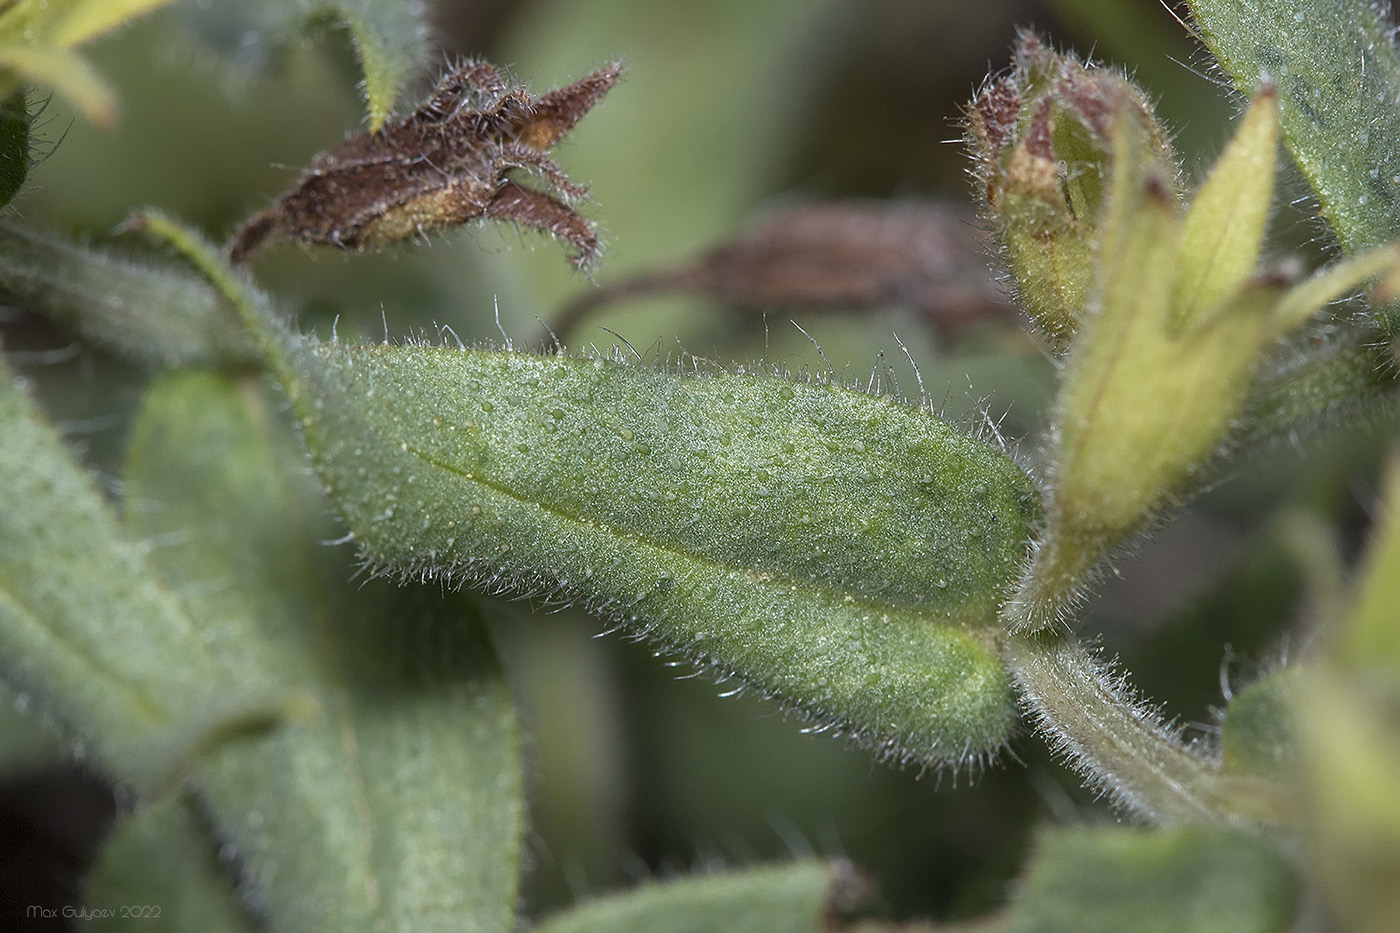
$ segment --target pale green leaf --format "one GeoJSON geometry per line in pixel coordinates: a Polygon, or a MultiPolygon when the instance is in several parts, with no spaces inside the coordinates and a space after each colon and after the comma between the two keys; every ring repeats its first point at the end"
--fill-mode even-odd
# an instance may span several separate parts
{"type": "Polygon", "coordinates": [[[1384,275],[1393,275],[1400,270],[1400,245],[1392,244],[1366,251],[1340,261],[1322,270],[1289,291],[1283,298],[1272,316],[1271,325],[1275,333],[1282,334],[1301,325],[1325,306],[1354,292],[1369,280],[1384,275]]]}
{"type": "Polygon", "coordinates": [[[45,30],[47,41],[62,47],[73,47],[114,28],[125,22],[170,4],[174,0],[81,0],[75,3],[63,4],[52,1],[40,6],[49,10],[50,23],[45,30]]]}
{"type": "Polygon", "coordinates": [[[791,864],[711,876],[644,885],[632,891],[604,897],[557,915],[536,928],[538,933],[739,933],[828,933],[841,928],[839,915],[848,902],[859,898],[861,883],[849,865],[843,863],[802,862],[791,864]]]}
{"type": "Polygon", "coordinates": [[[70,48],[155,9],[169,4],[173,0],[10,0],[0,12],[0,41],[70,48]]]}
{"type": "Polygon", "coordinates": [[[1171,348],[1169,332],[1180,220],[1174,204],[1165,195],[1138,189],[1126,171],[1118,172],[1103,229],[1100,276],[1094,295],[1095,312],[1082,326],[1061,388],[1053,522],[1096,534],[1117,534],[1135,524],[1184,470],[1175,445],[1161,443],[1180,422],[1195,415],[1177,405],[1160,403],[1162,383],[1171,379],[1189,387],[1162,355],[1171,348]]]}
{"type": "MultiPolygon", "coordinates": [[[[1189,491],[1193,476],[1219,447],[1250,390],[1260,349],[1270,335],[1267,325],[1280,297],[1271,283],[1253,283],[1199,314],[1187,329],[1177,320],[1174,298],[1179,277],[1182,221],[1175,199],[1155,167],[1120,158],[1103,227],[1098,273],[1089,313],[1075,340],[1057,401],[1052,490],[1043,540],[1004,614],[1014,629],[1025,633],[1056,625],[1093,564],[1109,549],[1143,527],[1153,515],[1189,491]]],[[[1125,148],[1132,125],[1120,124],[1118,148],[1125,148]]]]}
{"type": "Polygon", "coordinates": [[[1202,313],[1243,287],[1254,276],[1271,207],[1278,133],[1278,116],[1275,95],[1271,88],[1259,94],[1245,114],[1234,137],[1212,168],[1210,175],[1196,194],[1182,224],[1174,315],[1177,322],[1187,327],[1202,313]]]}
{"type": "MultiPolygon", "coordinates": [[[[1205,259],[1180,246],[1185,225],[1159,183],[1150,179],[1138,190],[1117,182],[1104,232],[1100,279],[1095,292],[1096,311],[1077,340],[1060,394],[1054,513],[1075,536],[1105,544],[1134,529],[1154,510],[1186,486],[1191,474],[1219,445],[1250,388],[1261,347],[1273,335],[1268,325],[1280,299],[1280,287],[1264,281],[1229,290],[1224,298],[1203,309],[1192,309],[1191,325],[1184,328],[1174,301],[1181,278],[1201,274],[1182,266],[1205,259]]],[[[1222,278],[1188,287],[1190,302],[1214,293],[1222,278]]],[[[1218,274],[1232,280],[1242,269],[1220,269],[1218,274]]]]}
{"type": "Polygon", "coordinates": [[[321,710],[318,719],[213,749],[202,758],[194,787],[223,837],[232,844],[275,929],[512,930],[523,814],[519,747],[511,704],[489,642],[471,604],[433,591],[353,583],[353,553],[322,543],[337,533],[293,435],[258,388],[206,373],[168,376],[152,387],[133,432],[126,481],[131,523],[146,535],[179,542],[152,555],[157,567],[205,623],[218,647],[246,680],[274,691],[308,694],[321,710]]]}
{"type": "Polygon", "coordinates": [[[6,43],[0,45],[0,70],[9,70],[31,80],[51,87],[96,124],[109,127],[116,119],[117,106],[115,95],[86,61],[76,53],[56,46],[6,43]]]}

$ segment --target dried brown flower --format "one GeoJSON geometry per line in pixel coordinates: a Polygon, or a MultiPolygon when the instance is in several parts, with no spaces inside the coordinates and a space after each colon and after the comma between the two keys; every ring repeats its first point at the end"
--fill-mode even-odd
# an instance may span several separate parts
{"type": "Polygon", "coordinates": [[[918,313],[943,334],[953,335],[978,321],[1008,313],[1003,296],[986,269],[984,246],[977,241],[973,216],[937,202],[898,203],[843,201],[792,205],[770,213],[736,236],[679,265],[653,270],[583,294],[559,313],[551,328],[564,336],[595,308],[653,293],[678,292],[705,296],[727,304],[755,308],[835,308],[858,311],[898,305],[918,313]]]}
{"type": "Polygon", "coordinates": [[[426,102],[410,115],[376,133],[361,133],[315,158],[302,177],[268,209],[252,217],[228,244],[229,260],[241,263],[268,242],[285,239],[357,249],[391,243],[475,219],[505,220],[549,233],[575,246],[574,265],[587,267],[600,251],[595,227],[566,203],[586,196],[586,189],[571,182],[547,153],[616,82],[623,69],[619,62],[535,99],[524,86],[508,83],[490,63],[470,59],[446,74],[426,102]],[[516,168],[541,178],[548,190],[525,187],[507,177],[516,168]]]}

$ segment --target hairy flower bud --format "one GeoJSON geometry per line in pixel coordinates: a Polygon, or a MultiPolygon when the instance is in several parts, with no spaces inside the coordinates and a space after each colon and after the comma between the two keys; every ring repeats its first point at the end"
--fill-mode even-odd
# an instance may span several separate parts
{"type": "Polygon", "coordinates": [[[1400,245],[1387,246],[1341,261],[1298,283],[1257,271],[1273,190],[1273,172],[1278,144],[1278,109],[1275,91],[1266,85],[1242,117],[1234,137],[1184,210],[1170,178],[1138,156],[1153,145],[1135,120],[1118,120],[1112,129],[1113,171],[1098,227],[1089,297],[1063,370],[1049,460],[1046,528],[1008,613],[1018,628],[1030,630],[1051,624],[1087,570],[1102,554],[1191,492],[1197,476],[1239,425],[1259,365],[1275,342],[1375,276],[1387,276],[1400,262],[1400,245]]]}
{"type": "Polygon", "coordinates": [[[1178,168],[1165,135],[1143,93],[1118,73],[1089,65],[1053,50],[1031,33],[1021,35],[1012,72],[986,86],[968,108],[968,140],[975,164],[974,171],[985,212],[999,238],[1018,296],[1030,316],[1058,350],[1066,349],[1086,306],[1094,279],[1101,217],[1113,171],[1127,168],[1135,174],[1150,172],[1175,180],[1178,168]],[[1115,127],[1121,122],[1133,123],[1136,146],[1125,154],[1114,154],[1115,127]]]}

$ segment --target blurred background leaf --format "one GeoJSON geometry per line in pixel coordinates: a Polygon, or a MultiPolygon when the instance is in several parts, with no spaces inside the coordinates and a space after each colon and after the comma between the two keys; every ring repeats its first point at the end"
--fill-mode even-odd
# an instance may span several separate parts
{"type": "Polygon", "coordinates": [[[288,425],[257,386],[213,374],[174,372],[155,381],[133,431],[125,478],[128,523],[147,540],[165,542],[151,554],[160,575],[197,617],[210,648],[240,672],[239,683],[308,696],[316,714],[273,731],[220,744],[202,756],[192,770],[191,793],[215,838],[225,841],[268,929],[507,930],[513,928],[523,821],[523,790],[516,721],[507,688],[473,600],[376,582],[354,587],[353,554],[324,544],[337,530],[288,425]]]}
{"type": "Polygon", "coordinates": [[[0,93],[8,97],[16,91],[21,81],[35,81],[63,95],[90,120],[104,127],[113,124],[117,113],[116,93],[73,48],[132,19],[169,4],[172,0],[16,0],[0,10],[0,93]]]}

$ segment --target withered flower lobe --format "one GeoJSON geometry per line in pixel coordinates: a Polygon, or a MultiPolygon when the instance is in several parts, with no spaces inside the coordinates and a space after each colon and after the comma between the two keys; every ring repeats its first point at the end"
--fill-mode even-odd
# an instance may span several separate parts
{"type": "Polygon", "coordinates": [[[610,89],[622,73],[622,65],[615,62],[571,84],[535,98],[521,85],[508,83],[491,63],[469,59],[445,75],[428,99],[415,112],[376,133],[361,133],[315,158],[306,171],[271,207],[251,218],[227,246],[230,261],[243,262],[268,242],[285,239],[357,249],[384,245],[475,219],[507,220],[548,233],[573,245],[578,252],[570,261],[586,268],[599,254],[599,240],[594,226],[565,202],[584,198],[586,189],[570,181],[547,153],[610,89]],[[523,186],[507,177],[512,169],[523,169],[544,181],[547,191],[523,186]]]}
{"type": "Polygon", "coordinates": [[[888,202],[832,201],[793,204],[769,213],[733,237],[677,265],[655,269],[586,292],[563,309],[550,326],[555,333],[566,336],[582,318],[604,305],[649,294],[675,292],[701,295],[730,305],[766,309],[787,308],[867,311],[898,304],[916,312],[945,335],[953,335],[976,322],[1007,312],[1000,287],[991,279],[983,258],[986,249],[974,237],[972,217],[939,202],[888,202]]]}

